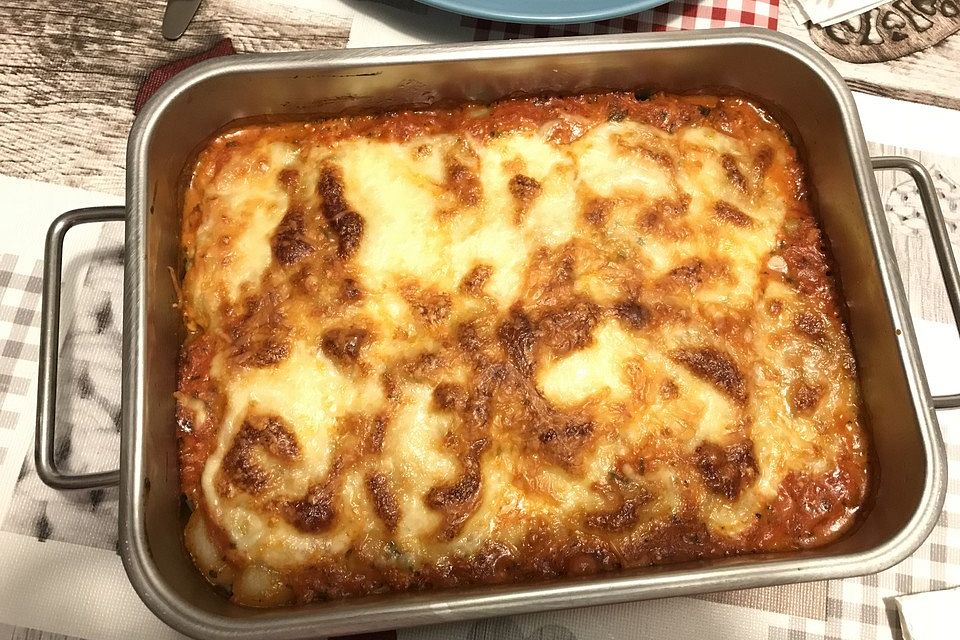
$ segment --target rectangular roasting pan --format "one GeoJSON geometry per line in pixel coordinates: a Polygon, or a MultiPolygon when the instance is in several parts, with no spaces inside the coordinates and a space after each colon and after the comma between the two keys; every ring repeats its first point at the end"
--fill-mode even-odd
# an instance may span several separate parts
{"type": "Polygon", "coordinates": [[[882,570],[911,554],[929,534],[941,511],[946,489],[945,455],[934,409],[960,405],[960,396],[930,398],[872,170],[902,168],[919,184],[955,313],[960,309],[960,283],[929,176],[921,166],[905,158],[876,159],[872,167],[852,96],[835,70],[815,52],[794,40],[766,30],[730,29],[709,32],[606,36],[512,42],[234,56],[202,63],[177,76],[157,93],[135,122],[129,139],[126,208],[83,209],[60,216],[48,234],[38,413],[37,467],[46,482],[68,490],[120,482],[120,554],[133,586],[150,609],[170,626],[193,637],[267,639],[313,637],[546,610],[868,574],[882,570]],[[436,592],[389,594],[268,611],[238,607],[216,593],[204,580],[184,551],[173,392],[182,330],[168,267],[180,264],[178,182],[185,164],[200,144],[221,126],[237,118],[278,114],[334,115],[346,111],[430,105],[438,101],[489,101],[514,95],[649,87],[679,92],[720,87],[754,96],[781,118],[805,153],[809,175],[849,307],[849,323],[881,476],[874,506],[856,532],[819,550],[696,562],[536,584],[493,586],[436,592]],[[123,391],[123,441],[120,471],[82,476],[63,475],[53,464],[55,402],[61,247],[65,231],[77,223],[106,219],[126,220],[123,391]]]}

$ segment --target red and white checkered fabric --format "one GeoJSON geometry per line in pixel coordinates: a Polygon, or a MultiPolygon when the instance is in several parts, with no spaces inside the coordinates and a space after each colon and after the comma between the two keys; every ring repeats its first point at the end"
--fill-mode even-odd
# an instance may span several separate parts
{"type": "Polygon", "coordinates": [[[685,30],[743,26],[757,26],[777,30],[779,0],[672,0],[672,1],[644,12],[598,22],[566,25],[544,25],[507,23],[467,17],[462,18],[462,25],[474,29],[474,40],[489,40],[620,33],[685,30]]]}

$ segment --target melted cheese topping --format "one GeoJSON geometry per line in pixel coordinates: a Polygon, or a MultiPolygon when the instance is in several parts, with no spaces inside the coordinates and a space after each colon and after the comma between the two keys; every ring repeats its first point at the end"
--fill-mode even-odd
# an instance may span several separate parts
{"type": "Polygon", "coordinates": [[[508,101],[489,107],[242,127],[212,139],[197,160],[183,206],[184,317],[188,330],[178,393],[183,487],[195,509],[186,532],[186,545],[209,580],[229,588],[239,603],[263,606],[345,595],[572,574],[703,557],[821,545],[848,528],[865,497],[868,469],[851,352],[794,151],[780,128],[750,102],[729,98],[611,95],[508,101]]]}

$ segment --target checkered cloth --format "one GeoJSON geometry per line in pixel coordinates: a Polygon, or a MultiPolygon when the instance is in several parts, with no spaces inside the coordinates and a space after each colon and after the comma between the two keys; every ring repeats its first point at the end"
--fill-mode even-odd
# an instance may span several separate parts
{"type": "MultiPolygon", "coordinates": [[[[15,255],[0,253],[0,429],[14,429],[19,415],[16,407],[27,393],[32,379],[37,375],[36,366],[39,351],[38,338],[39,309],[42,280],[42,264],[39,260],[31,264],[15,255]]],[[[5,455],[0,449],[0,456],[5,455]]]]}
{"type": "Polygon", "coordinates": [[[756,26],[776,30],[779,11],[779,0],[675,0],[644,12],[592,23],[564,25],[542,25],[506,23],[474,18],[463,18],[461,25],[473,29],[475,41],[542,37],[685,30],[747,26],[756,26]]]}
{"type": "Polygon", "coordinates": [[[0,473],[8,456],[8,447],[12,441],[13,432],[23,412],[32,405],[33,398],[27,398],[32,379],[38,374],[36,368],[39,352],[39,311],[42,286],[42,262],[24,259],[15,255],[0,253],[0,473]]]}

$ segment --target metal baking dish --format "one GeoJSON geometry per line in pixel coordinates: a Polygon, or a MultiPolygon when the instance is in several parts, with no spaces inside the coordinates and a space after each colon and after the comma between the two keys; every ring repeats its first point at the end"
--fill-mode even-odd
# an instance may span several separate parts
{"type": "Polygon", "coordinates": [[[120,553],[131,582],[149,608],[167,624],[191,636],[215,638],[293,638],[379,629],[873,573],[888,567],[910,554],[927,537],[941,511],[946,489],[945,453],[933,408],[960,406],[960,396],[930,398],[873,175],[875,169],[904,169],[919,183],[955,314],[960,312],[960,283],[929,174],[910,159],[869,159],[853,99],[839,75],[824,59],[799,42],[769,31],[738,29],[707,32],[615,36],[515,42],[236,56],[203,63],[176,77],[153,98],[134,124],[129,140],[126,208],[85,210],[64,214],[50,230],[45,278],[38,420],[37,468],[50,485],[70,489],[120,482],[120,553]],[[784,121],[803,150],[849,308],[849,324],[882,477],[873,509],[854,533],[823,548],[802,552],[711,560],[535,584],[493,586],[435,592],[389,594],[282,609],[258,610],[233,605],[207,585],[184,551],[173,395],[181,328],[168,266],[178,264],[178,185],[183,167],[199,144],[219,128],[236,118],[281,114],[330,115],[346,111],[430,105],[439,101],[489,101],[514,94],[655,87],[678,92],[719,87],[757,97],[784,121]],[[60,255],[63,233],[75,223],[109,218],[126,220],[123,392],[123,442],[120,471],[71,478],[57,471],[52,461],[60,255]]]}

